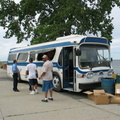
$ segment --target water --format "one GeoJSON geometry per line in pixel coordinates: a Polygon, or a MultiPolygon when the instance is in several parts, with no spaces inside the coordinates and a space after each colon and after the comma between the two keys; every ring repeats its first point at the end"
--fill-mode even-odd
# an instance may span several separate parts
{"type": "Polygon", "coordinates": [[[115,74],[120,73],[120,60],[115,60],[112,62],[112,66],[115,74]]]}

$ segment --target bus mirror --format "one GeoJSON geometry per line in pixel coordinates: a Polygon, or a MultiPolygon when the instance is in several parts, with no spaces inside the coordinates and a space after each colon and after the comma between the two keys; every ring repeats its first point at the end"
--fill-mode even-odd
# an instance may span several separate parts
{"type": "Polygon", "coordinates": [[[78,56],[81,55],[81,52],[78,48],[76,51],[76,55],[78,56]]]}

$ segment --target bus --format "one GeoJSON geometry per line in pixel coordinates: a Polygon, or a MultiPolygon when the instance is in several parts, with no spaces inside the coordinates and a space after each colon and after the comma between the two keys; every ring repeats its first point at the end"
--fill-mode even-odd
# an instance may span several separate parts
{"type": "MultiPolygon", "coordinates": [[[[38,44],[19,48],[14,48],[9,51],[9,54],[7,64],[7,74],[12,77],[12,72],[11,68],[12,68],[13,61],[15,58],[18,62],[18,67],[20,71],[19,80],[25,81],[29,81],[28,80],[25,76],[26,66],[29,62],[29,58],[33,58],[38,70],[38,74],[41,75],[41,71],[43,63],[42,58],[42,57],[45,53],[53,63],[53,80],[54,90],[58,91],[65,90],[76,92],[79,92],[83,90],[89,89],[93,89],[99,87],[101,83],[101,79],[107,77],[107,78],[111,78],[113,73],[113,70],[111,66],[110,47],[110,41],[105,38],[99,37],[94,37],[78,35],[70,35],[68,36],[60,37],[58,38],[54,41],[38,44]]],[[[38,80],[38,83],[42,85],[42,80],[38,80]]]]}

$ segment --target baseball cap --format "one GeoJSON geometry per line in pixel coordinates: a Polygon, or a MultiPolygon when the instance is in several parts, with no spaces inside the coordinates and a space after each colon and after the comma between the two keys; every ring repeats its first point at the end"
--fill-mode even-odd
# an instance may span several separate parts
{"type": "Polygon", "coordinates": [[[42,58],[48,58],[48,56],[47,55],[43,55],[42,58]]]}

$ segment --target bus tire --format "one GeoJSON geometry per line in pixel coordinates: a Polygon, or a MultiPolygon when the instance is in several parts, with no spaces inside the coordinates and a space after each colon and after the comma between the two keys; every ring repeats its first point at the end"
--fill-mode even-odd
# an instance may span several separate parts
{"type": "Polygon", "coordinates": [[[54,89],[52,89],[58,92],[60,92],[62,90],[61,85],[61,81],[60,77],[58,73],[53,73],[53,83],[54,89]]]}

